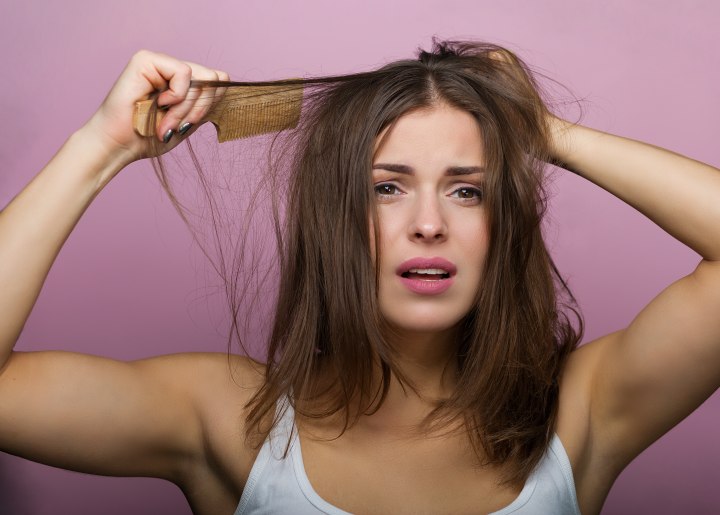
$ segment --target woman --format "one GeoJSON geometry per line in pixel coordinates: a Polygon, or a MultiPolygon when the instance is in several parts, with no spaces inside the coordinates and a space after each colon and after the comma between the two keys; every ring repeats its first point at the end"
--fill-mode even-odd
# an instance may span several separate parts
{"type": "Polygon", "coordinates": [[[193,132],[222,91],[211,87],[231,86],[225,73],[150,52],[135,55],[96,114],[70,139],[35,179],[0,213],[0,307],[5,315],[0,323],[0,449],[36,461],[95,474],[162,477],[179,485],[196,513],[598,513],[615,478],[635,456],[691,412],[720,385],[720,325],[715,314],[720,304],[720,213],[714,201],[720,194],[718,170],[662,149],[565,122],[547,111],[525,66],[512,53],[490,45],[447,42],[414,60],[392,63],[375,72],[306,82],[319,86],[301,128],[289,182],[277,313],[264,366],[240,355],[180,354],[126,363],[91,356],[57,352],[20,353],[12,351],[53,260],[80,216],[98,193],[129,162],[168,151],[193,132]],[[628,327],[575,349],[579,336],[565,316],[559,297],[566,289],[546,251],[539,228],[543,211],[541,160],[562,164],[632,205],[703,257],[694,272],[665,289],[628,327]],[[137,135],[131,126],[134,103],[156,92],[164,113],[154,143],[137,135]],[[190,78],[210,81],[190,89],[190,78]]]}

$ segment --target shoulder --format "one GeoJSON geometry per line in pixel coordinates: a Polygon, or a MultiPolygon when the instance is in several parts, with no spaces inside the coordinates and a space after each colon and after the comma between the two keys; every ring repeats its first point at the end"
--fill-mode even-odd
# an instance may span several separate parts
{"type": "Polygon", "coordinates": [[[249,399],[264,380],[265,365],[245,356],[222,353],[183,353],[166,355],[135,361],[134,365],[138,368],[143,369],[157,380],[174,386],[188,396],[200,414],[221,400],[230,397],[237,399],[245,397],[249,399]]]}
{"type": "Polygon", "coordinates": [[[189,466],[186,472],[187,483],[197,483],[203,476],[212,476],[226,483],[231,483],[241,489],[248,476],[257,452],[245,444],[245,406],[264,382],[265,365],[246,356],[223,353],[181,353],[143,360],[143,366],[156,366],[155,376],[161,380],[170,382],[183,392],[191,401],[201,428],[199,444],[203,450],[189,466]]]}
{"type": "Polygon", "coordinates": [[[264,383],[265,365],[246,356],[221,353],[186,353],[166,356],[158,359],[163,359],[173,363],[166,368],[166,373],[174,376],[169,379],[182,386],[185,392],[191,399],[197,413],[205,428],[211,428],[226,419],[231,419],[244,425],[244,406],[264,383]]]}

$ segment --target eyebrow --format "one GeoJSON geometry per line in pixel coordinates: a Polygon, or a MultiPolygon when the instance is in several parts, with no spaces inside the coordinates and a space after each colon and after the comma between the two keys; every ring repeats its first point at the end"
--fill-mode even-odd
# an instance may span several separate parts
{"type": "MultiPolygon", "coordinates": [[[[454,166],[446,168],[445,175],[452,176],[471,175],[485,172],[485,168],[478,166],[454,166]]],[[[412,175],[416,172],[412,167],[400,164],[382,163],[377,163],[372,166],[372,170],[381,169],[397,173],[412,175]]]]}

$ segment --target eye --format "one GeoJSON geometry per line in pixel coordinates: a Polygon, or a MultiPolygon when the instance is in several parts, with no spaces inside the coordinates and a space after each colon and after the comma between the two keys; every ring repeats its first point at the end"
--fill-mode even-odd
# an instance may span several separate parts
{"type": "Polygon", "coordinates": [[[454,196],[458,198],[464,202],[479,202],[483,197],[483,191],[477,188],[469,187],[462,187],[452,192],[450,196],[454,196]]]}
{"type": "Polygon", "coordinates": [[[399,194],[400,190],[394,185],[389,183],[383,183],[375,185],[374,190],[377,195],[381,197],[385,197],[392,196],[399,194]]]}

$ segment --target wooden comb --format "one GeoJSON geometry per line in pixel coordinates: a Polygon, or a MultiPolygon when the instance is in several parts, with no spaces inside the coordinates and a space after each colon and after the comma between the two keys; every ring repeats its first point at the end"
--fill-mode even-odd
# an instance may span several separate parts
{"type": "MultiPolygon", "coordinates": [[[[303,96],[303,85],[278,85],[276,86],[250,86],[230,87],[203,118],[202,122],[209,121],[215,126],[219,143],[296,127],[300,118],[303,96]]],[[[136,132],[145,137],[154,136],[155,126],[150,126],[149,118],[154,99],[136,102],[133,118],[133,125],[136,132]]],[[[156,113],[158,122],[165,113],[159,109],[156,113]]]]}

